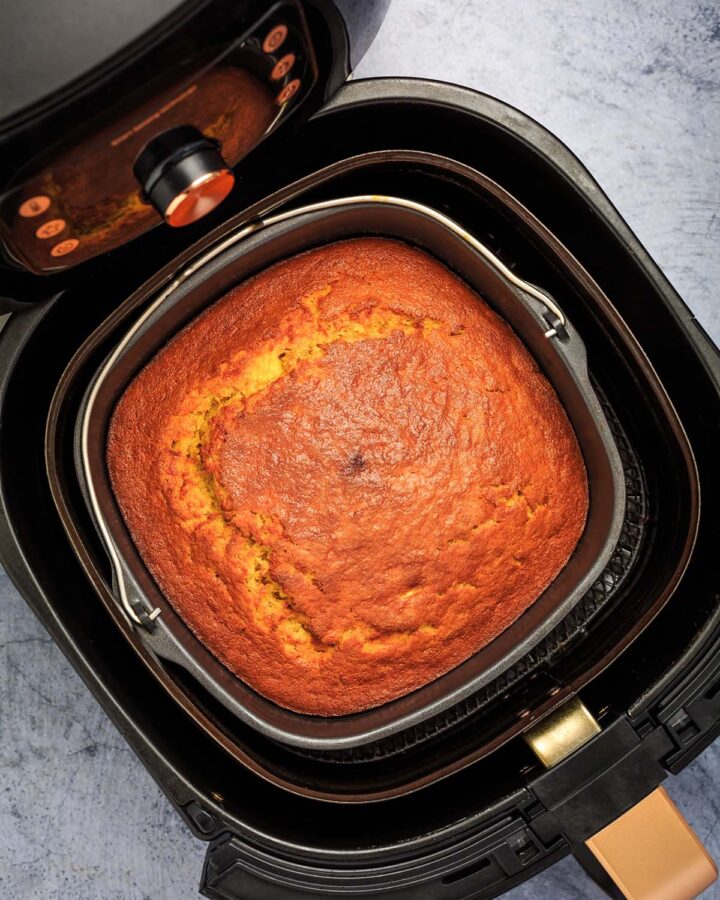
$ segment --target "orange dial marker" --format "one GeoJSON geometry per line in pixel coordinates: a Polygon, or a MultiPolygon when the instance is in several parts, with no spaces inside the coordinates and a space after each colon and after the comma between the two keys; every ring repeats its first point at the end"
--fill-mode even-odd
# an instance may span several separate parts
{"type": "Polygon", "coordinates": [[[38,227],[35,232],[36,237],[43,240],[51,238],[57,235],[65,229],[66,223],[64,219],[59,218],[55,219],[49,220],[38,227]]]}
{"type": "Polygon", "coordinates": [[[292,68],[295,62],[296,58],[293,53],[288,53],[277,62],[271,73],[271,79],[275,81],[279,80],[285,76],[292,68]]]}
{"type": "Polygon", "coordinates": [[[301,86],[301,81],[298,79],[294,79],[287,84],[279,93],[276,99],[277,103],[281,105],[285,103],[295,95],[301,86]]]}
{"type": "Polygon", "coordinates": [[[57,244],[52,248],[51,253],[52,257],[62,257],[72,252],[78,247],[79,243],[78,239],[71,238],[63,241],[57,244]]]}
{"type": "Polygon", "coordinates": [[[263,42],[262,48],[265,53],[272,53],[280,47],[286,39],[288,32],[287,26],[281,24],[275,27],[268,33],[263,42]]]}
{"type": "Polygon", "coordinates": [[[48,209],[51,203],[50,197],[43,195],[37,195],[25,200],[20,206],[18,211],[20,216],[24,218],[31,218],[40,215],[48,209]]]}

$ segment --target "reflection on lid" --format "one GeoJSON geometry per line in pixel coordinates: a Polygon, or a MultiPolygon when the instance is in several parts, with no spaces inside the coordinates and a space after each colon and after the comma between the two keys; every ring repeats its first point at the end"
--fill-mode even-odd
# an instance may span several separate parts
{"type": "Polygon", "coordinates": [[[73,263],[113,248],[137,236],[161,220],[153,208],[144,202],[132,171],[133,162],[144,145],[157,134],[180,124],[192,124],[206,135],[220,142],[223,156],[229,166],[235,165],[263,136],[277,115],[274,96],[267,84],[253,73],[234,66],[222,66],[206,72],[193,83],[182,88],[172,87],[156,94],[153,98],[72,148],[27,182],[13,200],[13,209],[3,208],[3,216],[10,227],[9,243],[35,270],[53,266],[52,259],[73,251],[73,263]],[[66,237],[62,244],[51,248],[47,239],[61,232],[66,237]]]}

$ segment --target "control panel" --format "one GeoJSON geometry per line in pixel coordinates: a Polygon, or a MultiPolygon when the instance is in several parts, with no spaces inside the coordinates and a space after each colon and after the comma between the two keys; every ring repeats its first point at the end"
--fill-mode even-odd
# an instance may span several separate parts
{"type": "Polygon", "coordinates": [[[189,126],[210,142],[227,168],[226,193],[232,185],[232,168],[294,111],[308,94],[317,78],[315,57],[301,8],[294,2],[282,2],[273,7],[253,28],[182,80],[153,88],[120,115],[109,115],[80,139],[70,140],[37,169],[7,189],[0,198],[0,236],[6,253],[17,264],[40,274],[67,268],[120,246],[163,221],[133,170],[136,161],[149,143],[182,126],[189,126]]]}

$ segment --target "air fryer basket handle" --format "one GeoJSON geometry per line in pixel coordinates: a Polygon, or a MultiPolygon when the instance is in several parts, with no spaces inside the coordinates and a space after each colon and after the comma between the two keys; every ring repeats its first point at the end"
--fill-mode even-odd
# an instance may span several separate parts
{"type": "MultiPolygon", "coordinates": [[[[717,868],[701,842],[662,786],[657,786],[631,807],[581,842],[575,855],[591,876],[613,896],[625,896],[629,900],[691,900],[712,884],[718,877],[717,868]]],[[[574,698],[547,716],[525,734],[526,742],[549,771],[603,733],[601,727],[579,698],[574,698]]]]}

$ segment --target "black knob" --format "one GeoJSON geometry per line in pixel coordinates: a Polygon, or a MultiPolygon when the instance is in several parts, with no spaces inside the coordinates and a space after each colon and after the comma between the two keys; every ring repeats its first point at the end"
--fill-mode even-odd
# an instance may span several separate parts
{"type": "Polygon", "coordinates": [[[155,136],[141,151],[134,164],[133,170],[146,198],[171,226],[178,227],[194,222],[213,210],[228,195],[234,184],[234,176],[220,155],[218,143],[206,137],[197,129],[191,126],[180,126],[155,136]]]}

